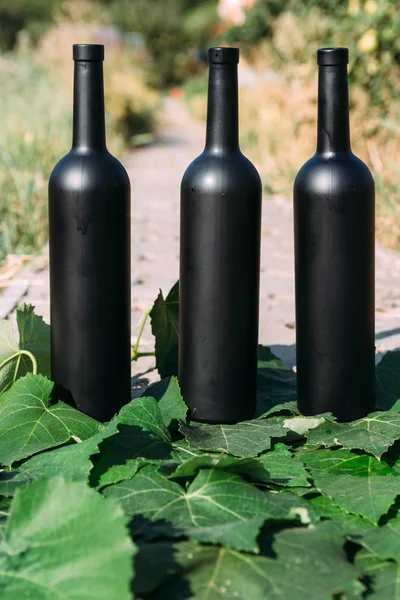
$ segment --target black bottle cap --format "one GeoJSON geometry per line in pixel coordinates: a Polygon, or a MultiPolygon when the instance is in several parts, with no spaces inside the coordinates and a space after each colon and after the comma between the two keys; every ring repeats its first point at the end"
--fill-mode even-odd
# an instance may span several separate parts
{"type": "Polygon", "coordinates": [[[343,65],[348,64],[349,60],[349,53],[348,48],[344,47],[338,47],[334,48],[324,48],[318,49],[317,54],[317,59],[318,65],[326,66],[330,66],[343,65]]]}
{"type": "Polygon", "coordinates": [[[208,51],[209,64],[237,64],[239,61],[239,48],[231,47],[211,47],[208,51]]]}
{"type": "Polygon", "coordinates": [[[98,44],[73,44],[73,60],[78,61],[104,61],[104,45],[98,44]]]}

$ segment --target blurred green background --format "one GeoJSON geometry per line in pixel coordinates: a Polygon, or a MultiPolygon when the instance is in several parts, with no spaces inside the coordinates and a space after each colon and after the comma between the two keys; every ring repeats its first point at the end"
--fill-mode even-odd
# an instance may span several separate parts
{"type": "Polygon", "coordinates": [[[71,135],[72,68],[71,45],[76,42],[98,42],[106,44],[105,68],[108,144],[113,154],[150,140],[157,130],[157,117],[165,94],[170,93],[183,98],[195,118],[204,119],[207,82],[205,61],[207,47],[214,44],[239,45],[242,51],[241,66],[240,113],[242,149],[259,167],[267,192],[290,196],[293,179],[300,166],[315,150],[316,122],[316,75],[315,54],[318,47],[346,45],[350,48],[351,116],[353,150],[372,168],[377,186],[377,231],[379,240],[387,246],[400,248],[400,108],[399,104],[400,60],[400,12],[397,2],[385,0],[153,0],[0,0],[0,115],[0,261],[11,253],[28,253],[39,250],[47,239],[47,179],[54,164],[69,148],[71,135]]]}

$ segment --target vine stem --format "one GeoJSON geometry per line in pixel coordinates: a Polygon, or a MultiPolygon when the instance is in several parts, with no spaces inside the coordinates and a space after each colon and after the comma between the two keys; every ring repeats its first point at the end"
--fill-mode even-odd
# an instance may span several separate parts
{"type": "Polygon", "coordinates": [[[17,377],[21,361],[21,356],[23,356],[19,353],[16,363],[13,379],[13,384],[17,379],[17,377]]]}
{"type": "Polygon", "coordinates": [[[133,361],[137,361],[139,358],[149,356],[155,356],[155,351],[152,351],[148,352],[138,352],[135,354],[132,353],[132,357],[131,360],[133,361]]]}
{"type": "MultiPolygon", "coordinates": [[[[29,357],[32,363],[32,372],[35,376],[37,373],[37,362],[33,354],[30,352],[26,350],[19,350],[19,351],[5,359],[1,364],[0,362],[0,369],[8,363],[15,359],[16,357],[18,360],[18,366],[19,368],[19,364],[21,355],[25,355],[29,357]]],[[[18,368],[14,375],[14,381],[15,381],[17,373],[18,368]]]]}
{"type": "Polygon", "coordinates": [[[132,349],[131,360],[135,361],[139,358],[145,356],[154,356],[156,352],[139,352],[139,346],[142,335],[148,318],[151,312],[152,308],[151,306],[146,312],[143,317],[140,327],[137,339],[132,349]]]}

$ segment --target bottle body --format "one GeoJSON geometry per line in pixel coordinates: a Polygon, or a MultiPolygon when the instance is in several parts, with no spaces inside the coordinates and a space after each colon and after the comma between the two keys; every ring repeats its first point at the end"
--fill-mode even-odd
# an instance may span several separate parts
{"type": "MultiPolygon", "coordinates": [[[[88,144],[81,143],[74,144],[72,149],[55,167],[49,180],[49,218],[52,376],[55,383],[56,398],[75,404],[80,410],[101,421],[109,420],[130,398],[130,189],[129,180],[124,168],[107,150],[104,144],[91,143],[90,138],[88,144]]],[[[80,114],[74,114],[74,138],[77,128],[81,129],[80,143],[91,127],[96,136],[103,123],[83,123],[80,114]]],[[[89,93],[91,101],[97,104],[96,95],[103,91],[94,87],[89,93]]],[[[90,64],[86,64],[82,74],[90,79],[90,64]]],[[[87,111],[88,118],[95,113],[87,111]]]]}
{"type": "Polygon", "coordinates": [[[320,101],[325,102],[319,117],[319,150],[299,171],[294,186],[295,266],[296,282],[296,328],[298,400],[300,411],[307,415],[331,412],[341,421],[348,421],[363,417],[374,409],[375,398],[374,295],[374,218],[375,196],[373,179],[367,167],[350,151],[348,127],[348,116],[338,122],[338,115],[348,113],[347,86],[343,86],[343,71],[338,77],[342,82],[338,84],[335,68],[344,66],[328,64],[321,69],[331,68],[330,73],[320,73],[320,101]],[[333,82],[333,91],[329,88],[326,103],[324,94],[326,78],[333,82]]]}
{"type": "MultiPolygon", "coordinates": [[[[219,132],[213,127],[214,143],[210,143],[199,157],[193,161],[184,174],[181,187],[180,305],[179,379],[184,399],[188,405],[192,419],[213,423],[232,423],[252,417],[255,409],[258,329],[259,268],[261,216],[261,182],[255,167],[242,155],[236,144],[224,144],[224,131],[219,132]]],[[[226,75],[223,63],[218,76],[229,78],[232,73],[226,75]]],[[[208,127],[213,124],[209,97],[208,127]]],[[[222,95],[214,101],[223,103],[229,100],[222,95]]],[[[232,116],[238,109],[234,108],[227,122],[232,123],[232,116]]]]}

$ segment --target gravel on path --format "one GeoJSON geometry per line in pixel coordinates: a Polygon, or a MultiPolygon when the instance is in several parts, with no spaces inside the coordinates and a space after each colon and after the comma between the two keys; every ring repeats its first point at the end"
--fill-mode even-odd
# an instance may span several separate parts
{"type": "MultiPolygon", "coordinates": [[[[170,98],[165,100],[159,141],[126,155],[123,161],[131,179],[132,199],[132,341],[136,338],[142,316],[152,304],[160,289],[166,294],[178,278],[179,242],[179,194],[181,178],[187,166],[203,149],[205,133],[203,125],[192,120],[181,100],[170,98]]],[[[270,195],[263,200],[260,305],[260,343],[271,346],[274,352],[290,365],[295,365],[295,345],[294,282],[292,203],[284,198],[270,195]]],[[[400,254],[377,246],[376,261],[376,344],[378,353],[400,347],[400,254]]],[[[15,275],[0,297],[0,316],[14,319],[16,306],[26,301],[36,306],[36,311],[48,322],[50,317],[47,248],[43,253],[15,275]]],[[[142,385],[145,381],[139,377],[154,365],[153,358],[142,358],[133,365],[133,374],[139,375],[135,385],[142,385]]],[[[146,352],[153,348],[154,343],[148,323],[142,336],[141,349],[146,352]]],[[[144,376],[151,381],[156,377],[154,372],[144,376]]]]}

